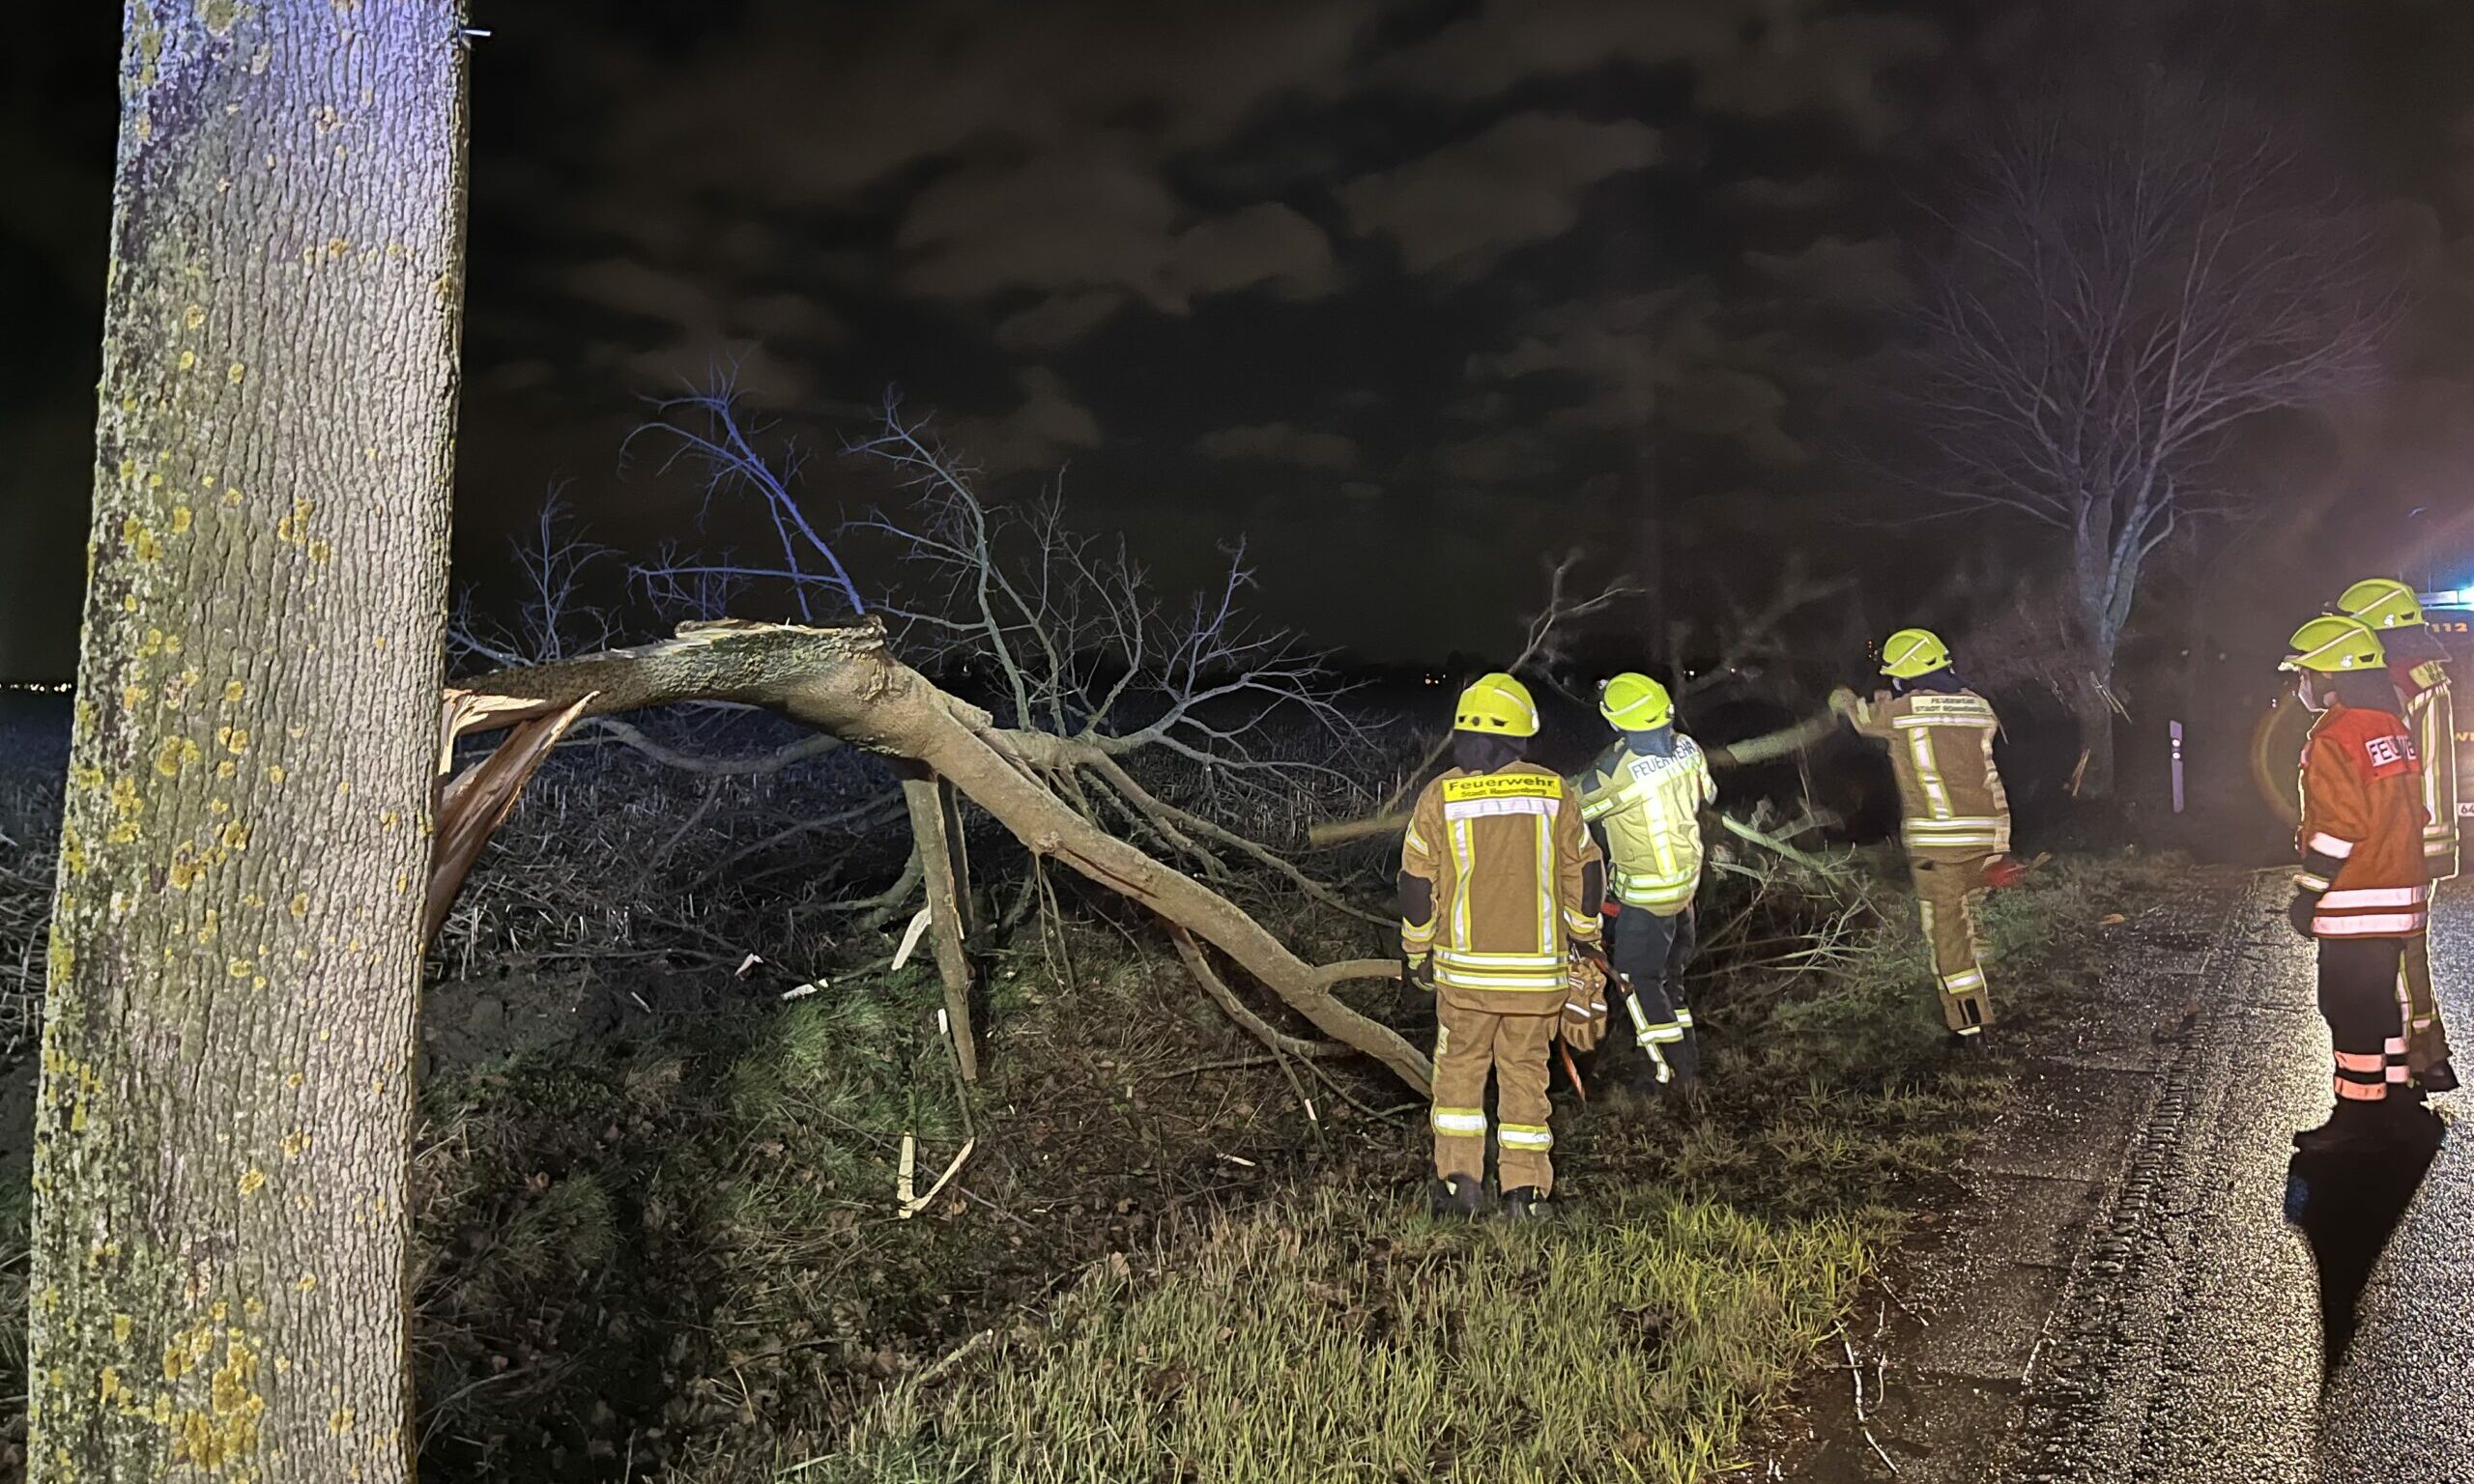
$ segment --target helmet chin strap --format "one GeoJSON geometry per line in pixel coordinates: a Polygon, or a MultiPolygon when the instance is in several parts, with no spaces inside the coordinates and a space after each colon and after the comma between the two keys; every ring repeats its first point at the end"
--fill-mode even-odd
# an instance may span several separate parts
{"type": "Polygon", "coordinates": [[[2321,689],[2319,679],[2313,671],[2302,670],[2297,671],[2297,683],[2295,689],[2297,698],[2306,708],[2316,713],[2325,713],[2329,699],[2321,689]]]}

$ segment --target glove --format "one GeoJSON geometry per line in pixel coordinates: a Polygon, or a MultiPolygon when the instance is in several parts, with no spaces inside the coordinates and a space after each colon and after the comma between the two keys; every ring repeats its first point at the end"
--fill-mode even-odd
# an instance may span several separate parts
{"type": "Polygon", "coordinates": [[[1559,1033],[1566,1043],[1574,1051],[1585,1053],[1595,1049],[1604,1037],[1608,1021],[1608,1009],[1605,991],[1606,980],[1603,970],[1589,958],[1573,958],[1568,972],[1568,994],[1559,1022],[1559,1033]]]}
{"type": "Polygon", "coordinates": [[[1434,1023],[1437,1019],[1433,986],[1424,972],[1422,963],[1404,951],[1400,958],[1401,973],[1392,1019],[1396,1027],[1417,1027],[1434,1023]]]}
{"type": "Polygon", "coordinates": [[[2288,905],[2287,917],[2296,932],[2306,940],[2315,940],[2314,920],[2319,900],[2319,894],[2305,889],[2297,888],[2288,905]]]}
{"type": "Polygon", "coordinates": [[[1827,709],[1833,714],[1843,717],[1853,717],[1858,703],[1858,698],[1853,690],[1842,686],[1832,690],[1827,697],[1827,709]]]}

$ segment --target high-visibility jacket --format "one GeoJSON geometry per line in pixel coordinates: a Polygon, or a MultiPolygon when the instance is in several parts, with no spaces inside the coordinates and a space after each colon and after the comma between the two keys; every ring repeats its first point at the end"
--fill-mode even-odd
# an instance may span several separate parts
{"type": "Polygon", "coordinates": [[[1481,775],[1454,768],[1426,785],[1419,797],[1404,838],[1401,870],[1431,884],[1429,918],[1402,924],[1402,948],[1412,956],[1430,953],[1438,988],[1463,1007],[1498,1013],[1557,1013],[1567,991],[1570,943],[1597,941],[1601,925],[1598,902],[1584,899],[1600,855],[1582,822],[1578,802],[1562,777],[1524,761],[1481,775]]]}
{"type": "Polygon", "coordinates": [[[1910,850],[1979,855],[2006,853],[2010,843],[2010,814],[2005,791],[1994,761],[1993,749],[1999,723],[1991,703],[1971,690],[1946,692],[1916,690],[1898,696],[1883,694],[1856,704],[1852,720],[1858,733],[1885,742],[1903,800],[1902,840],[1910,850]]]}
{"type": "Polygon", "coordinates": [[[2391,673],[2407,704],[2407,714],[2422,769],[2427,870],[2432,883],[2453,879],[2460,870],[2460,835],[2458,751],[2450,680],[2443,663],[2433,660],[2415,665],[2393,665],[2391,673]]]}
{"type": "Polygon", "coordinates": [[[2320,938],[2412,937],[2426,930],[2429,889],[2425,861],[2422,772],[2405,721],[2386,711],[2331,704],[2316,723],[2304,747],[2301,774],[2302,820],[2297,840],[2306,861],[2296,885],[2318,894],[2312,923],[2320,938]]]}
{"type": "Polygon", "coordinates": [[[1584,821],[1604,831],[1614,895],[1622,904],[1674,917],[1691,903],[1696,894],[1705,857],[1698,812],[1715,797],[1715,786],[1704,753],[1692,739],[1678,734],[1671,756],[1641,756],[1621,740],[1576,782],[1584,821]]]}

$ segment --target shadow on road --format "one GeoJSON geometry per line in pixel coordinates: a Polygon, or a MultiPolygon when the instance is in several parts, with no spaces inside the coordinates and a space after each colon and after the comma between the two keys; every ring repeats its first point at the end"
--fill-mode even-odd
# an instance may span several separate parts
{"type": "Polygon", "coordinates": [[[2440,1147],[2439,1124],[2434,1117],[2430,1138],[2375,1155],[2311,1156],[2297,1153],[2289,1162],[2285,1199],[2286,1218],[2303,1232],[2317,1270],[2323,1338],[2323,1383],[2338,1371],[2355,1338],[2361,1298],[2372,1274],[2429,1171],[2440,1147]]]}

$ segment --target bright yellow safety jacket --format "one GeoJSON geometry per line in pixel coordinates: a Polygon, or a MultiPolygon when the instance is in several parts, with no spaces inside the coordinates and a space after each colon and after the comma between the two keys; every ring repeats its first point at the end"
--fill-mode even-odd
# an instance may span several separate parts
{"type": "Polygon", "coordinates": [[[1527,762],[1515,762],[1490,773],[1473,775],[1455,768],[1426,785],[1418,800],[1404,838],[1401,870],[1432,884],[1429,920],[1401,924],[1402,948],[1412,956],[1431,952],[1436,985],[1458,1005],[1497,1013],[1555,1013],[1568,987],[1569,944],[1597,939],[1602,927],[1597,902],[1584,900],[1589,866],[1600,858],[1564,779],[1527,762]]]}
{"type": "Polygon", "coordinates": [[[1674,917],[1689,906],[1696,895],[1705,857],[1698,812],[1715,798],[1715,786],[1704,753],[1690,738],[1678,734],[1674,753],[1667,756],[1640,756],[1621,740],[1576,782],[1584,820],[1605,831],[1615,898],[1625,906],[1643,909],[1661,917],[1674,917]]]}
{"type": "Polygon", "coordinates": [[[1971,690],[1946,691],[1913,690],[1900,696],[1881,695],[1857,703],[1852,720],[1858,733],[1887,742],[1903,803],[1902,839],[1908,849],[1958,856],[2001,855],[2009,850],[2011,827],[2006,793],[1994,762],[1993,745],[2000,725],[1990,702],[1971,690]]]}
{"type": "Polygon", "coordinates": [[[2409,667],[2398,666],[2392,671],[2407,700],[2407,713],[2423,766],[2423,787],[2426,815],[2425,843],[2428,872],[2432,883],[2452,879],[2460,871],[2459,756],[2449,673],[2439,661],[2431,661],[2409,667]]]}

